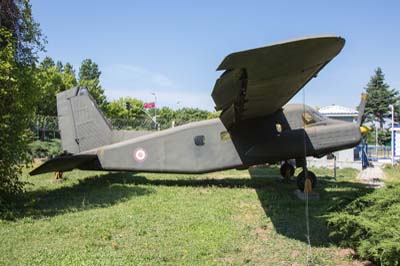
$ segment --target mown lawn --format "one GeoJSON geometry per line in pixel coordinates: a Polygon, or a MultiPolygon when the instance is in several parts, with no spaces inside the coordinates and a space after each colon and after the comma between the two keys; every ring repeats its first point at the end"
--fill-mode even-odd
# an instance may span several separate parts
{"type": "MultiPolygon", "coordinates": [[[[62,182],[55,182],[50,174],[24,178],[31,183],[26,194],[20,198],[13,211],[9,212],[7,219],[0,220],[0,265],[288,265],[305,265],[307,253],[305,215],[305,203],[297,199],[292,192],[296,189],[295,182],[285,183],[280,180],[277,168],[259,168],[248,171],[226,171],[203,175],[183,175],[114,173],[73,171],[65,174],[66,180],[62,182]]],[[[312,169],[319,177],[320,200],[310,202],[310,219],[312,252],[314,265],[348,265],[352,262],[329,240],[326,225],[326,216],[338,206],[372,190],[354,181],[356,171],[346,169],[338,171],[338,180],[330,178],[332,170],[312,169]]]]}

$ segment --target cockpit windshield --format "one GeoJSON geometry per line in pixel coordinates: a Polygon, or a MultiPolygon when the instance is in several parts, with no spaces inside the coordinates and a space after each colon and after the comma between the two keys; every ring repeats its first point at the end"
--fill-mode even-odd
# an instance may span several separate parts
{"type": "Polygon", "coordinates": [[[313,124],[321,121],[326,120],[326,117],[325,117],[318,112],[312,109],[305,111],[302,115],[303,122],[307,125],[313,124]]]}

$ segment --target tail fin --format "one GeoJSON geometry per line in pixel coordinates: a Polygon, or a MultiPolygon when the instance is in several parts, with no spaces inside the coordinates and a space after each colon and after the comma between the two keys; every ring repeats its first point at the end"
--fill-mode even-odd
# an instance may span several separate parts
{"type": "Polygon", "coordinates": [[[58,120],[63,150],[69,153],[77,153],[103,146],[111,143],[111,138],[112,134],[111,127],[106,119],[85,87],[76,87],[57,94],[57,104],[58,120]]]}

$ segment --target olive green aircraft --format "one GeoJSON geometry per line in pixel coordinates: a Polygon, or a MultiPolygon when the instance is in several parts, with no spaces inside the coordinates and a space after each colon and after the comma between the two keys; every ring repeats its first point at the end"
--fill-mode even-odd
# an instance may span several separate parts
{"type": "Polygon", "coordinates": [[[303,104],[287,104],[289,100],[325,67],[342,49],[345,43],[343,38],[335,36],[313,36],[289,41],[255,49],[232,53],[225,58],[216,70],[225,70],[215,84],[212,94],[216,109],[221,111],[220,118],[192,123],[160,131],[130,131],[113,129],[85,88],[77,87],[61,92],[57,96],[57,109],[59,126],[64,153],[46,162],[31,172],[31,176],[47,172],[65,172],[73,169],[119,171],[173,173],[204,173],[228,169],[246,169],[251,166],[263,164],[281,163],[281,174],[287,177],[294,174],[295,167],[302,167],[303,171],[297,177],[298,188],[303,191],[306,178],[310,179],[314,188],[316,183],[315,174],[307,170],[306,156],[321,157],[336,151],[353,147],[359,143],[362,137],[360,128],[365,102],[365,97],[361,100],[358,123],[343,122],[327,118],[314,109],[303,104]],[[295,158],[295,164],[288,163],[295,158]]]}

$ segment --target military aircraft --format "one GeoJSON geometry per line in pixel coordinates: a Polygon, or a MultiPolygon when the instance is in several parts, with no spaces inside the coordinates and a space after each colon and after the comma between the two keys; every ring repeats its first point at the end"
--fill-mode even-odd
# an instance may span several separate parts
{"type": "Polygon", "coordinates": [[[251,166],[269,163],[284,162],[281,167],[282,176],[293,175],[295,168],[288,162],[291,158],[296,160],[295,166],[304,168],[297,178],[298,189],[303,190],[306,178],[310,179],[314,188],[316,183],[315,174],[307,170],[306,156],[322,157],[335,151],[356,146],[361,140],[360,126],[365,102],[365,96],[361,101],[358,123],[343,122],[326,118],[314,109],[303,104],[287,104],[287,102],[326,66],[343,48],[345,39],[335,36],[314,36],[289,41],[255,49],[232,53],[225,58],[216,70],[225,70],[215,84],[212,95],[217,110],[222,111],[219,118],[187,124],[157,132],[113,130],[109,123],[85,88],[77,87],[61,92],[57,96],[57,107],[59,126],[64,154],[51,159],[32,171],[31,175],[57,171],[65,172],[72,169],[172,173],[204,173],[228,169],[246,169],[251,166]]]}

